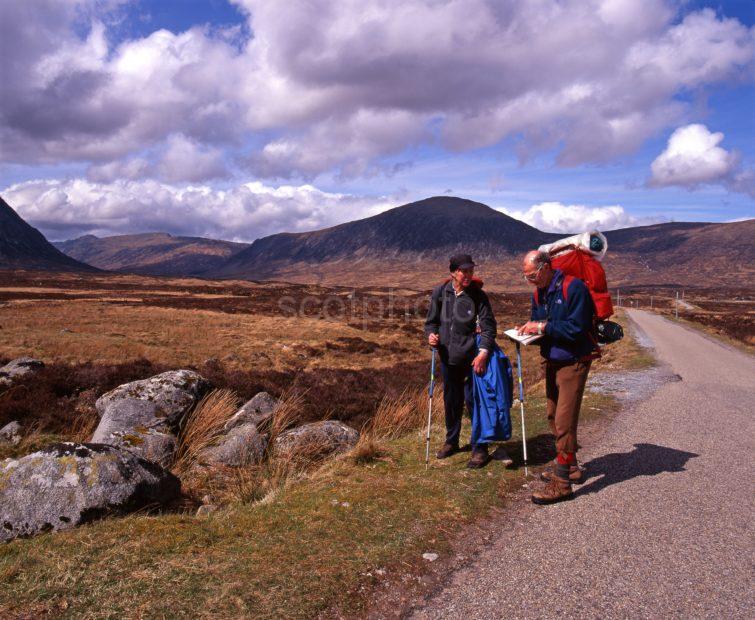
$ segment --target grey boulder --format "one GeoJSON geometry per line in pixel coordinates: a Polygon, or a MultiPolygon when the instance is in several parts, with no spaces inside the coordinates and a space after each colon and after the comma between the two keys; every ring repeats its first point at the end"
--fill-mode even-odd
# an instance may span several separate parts
{"type": "Polygon", "coordinates": [[[5,425],[0,431],[0,445],[5,444],[9,444],[15,446],[19,444],[21,440],[21,426],[19,422],[15,421],[12,421],[5,425]]]}
{"type": "Polygon", "coordinates": [[[95,443],[102,443],[124,448],[163,466],[170,466],[177,444],[176,437],[164,418],[160,407],[152,401],[125,398],[120,400],[111,401],[105,408],[98,426],[90,440],[95,443]]]}
{"type": "Polygon", "coordinates": [[[166,372],[151,378],[122,385],[99,398],[95,405],[101,419],[91,441],[122,447],[164,466],[169,466],[173,459],[177,444],[176,433],[185,415],[193,408],[209,387],[209,383],[197,373],[187,370],[166,372]]]}
{"type": "Polygon", "coordinates": [[[153,377],[124,384],[101,396],[96,403],[96,409],[102,417],[109,406],[118,401],[125,400],[139,400],[148,401],[157,405],[159,417],[165,418],[166,423],[171,426],[177,426],[183,417],[196,403],[210,387],[209,383],[198,373],[188,370],[176,370],[162,373],[153,377]]]}
{"type": "Polygon", "coordinates": [[[255,424],[249,423],[234,427],[215,444],[203,450],[198,459],[201,465],[223,465],[231,467],[241,467],[258,463],[263,460],[268,441],[267,435],[260,434],[255,424]]]}
{"type": "Polygon", "coordinates": [[[281,402],[266,392],[260,392],[241,407],[228,421],[225,426],[226,431],[243,424],[253,423],[259,428],[266,426],[271,420],[275,411],[281,402]]]}
{"type": "Polygon", "coordinates": [[[40,360],[28,357],[22,357],[13,360],[0,368],[0,387],[7,387],[15,380],[30,374],[44,367],[44,363],[40,360]]]}
{"type": "Polygon", "coordinates": [[[274,446],[276,455],[290,457],[321,457],[347,451],[356,445],[359,439],[359,432],[340,421],[328,420],[303,425],[284,432],[275,439],[274,446]]]}
{"type": "Polygon", "coordinates": [[[0,462],[0,541],[5,542],[20,537],[27,537],[46,531],[67,529],[111,514],[125,514],[151,505],[164,504],[180,494],[180,482],[176,477],[159,466],[136,455],[109,445],[97,444],[57,443],[17,460],[10,459],[0,462]]]}

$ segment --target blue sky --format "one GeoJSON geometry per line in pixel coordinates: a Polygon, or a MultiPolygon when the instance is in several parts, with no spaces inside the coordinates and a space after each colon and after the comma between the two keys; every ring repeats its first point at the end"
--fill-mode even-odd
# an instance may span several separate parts
{"type": "Polygon", "coordinates": [[[1,4],[0,37],[3,42],[5,95],[0,106],[0,193],[20,214],[54,240],[90,233],[102,235],[158,231],[248,240],[284,230],[310,230],[362,217],[429,195],[450,194],[478,200],[546,230],[569,232],[595,226],[606,229],[664,221],[727,221],[755,216],[755,138],[751,111],[755,106],[755,3],[654,0],[544,0],[530,3],[483,0],[325,1],[223,0],[31,0],[1,4]]]}

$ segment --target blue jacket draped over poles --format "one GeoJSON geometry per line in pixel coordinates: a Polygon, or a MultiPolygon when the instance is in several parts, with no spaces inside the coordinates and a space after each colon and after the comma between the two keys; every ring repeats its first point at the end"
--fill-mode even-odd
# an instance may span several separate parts
{"type": "MultiPolygon", "coordinates": [[[[512,428],[510,414],[510,410],[513,400],[513,376],[511,363],[508,358],[498,346],[494,345],[490,353],[486,371],[482,376],[472,372],[473,388],[473,400],[471,445],[496,441],[505,441],[511,438],[512,428]]],[[[479,346],[480,339],[478,335],[477,340],[479,346]]]]}

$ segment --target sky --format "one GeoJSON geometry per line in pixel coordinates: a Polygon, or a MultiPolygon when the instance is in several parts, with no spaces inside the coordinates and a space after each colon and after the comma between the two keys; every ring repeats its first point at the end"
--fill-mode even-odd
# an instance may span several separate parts
{"type": "Polygon", "coordinates": [[[755,1],[739,0],[716,2],[672,0],[167,0],[1,0],[0,17],[0,196],[51,240],[155,231],[247,241],[278,232],[312,230],[364,217],[428,196],[451,195],[477,200],[543,230],[566,233],[596,228],[604,230],[668,221],[734,221],[755,216],[755,1]]]}

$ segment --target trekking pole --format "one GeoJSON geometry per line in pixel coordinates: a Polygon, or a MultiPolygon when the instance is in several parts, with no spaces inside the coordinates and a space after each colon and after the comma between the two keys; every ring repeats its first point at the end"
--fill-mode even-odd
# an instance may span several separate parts
{"type": "Polygon", "coordinates": [[[524,408],[524,395],[522,373],[522,365],[520,347],[520,343],[516,342],[517,363],[518,373],[518,379],[520,400],[521,422],[523,448],[523,452],[525,471],[525,476],[528,477],[528,460],[525,423],[524,408]]]}
{"type": "Polygon", "coordinates": [[[435,370],[436,350],[433,346],[432,351],[431,371],[429,389],[429,406],[426,439],[426,471],[429,467],[430,438],[431,428],[432,412],[434,388],[435,376],[435,370]]]}

